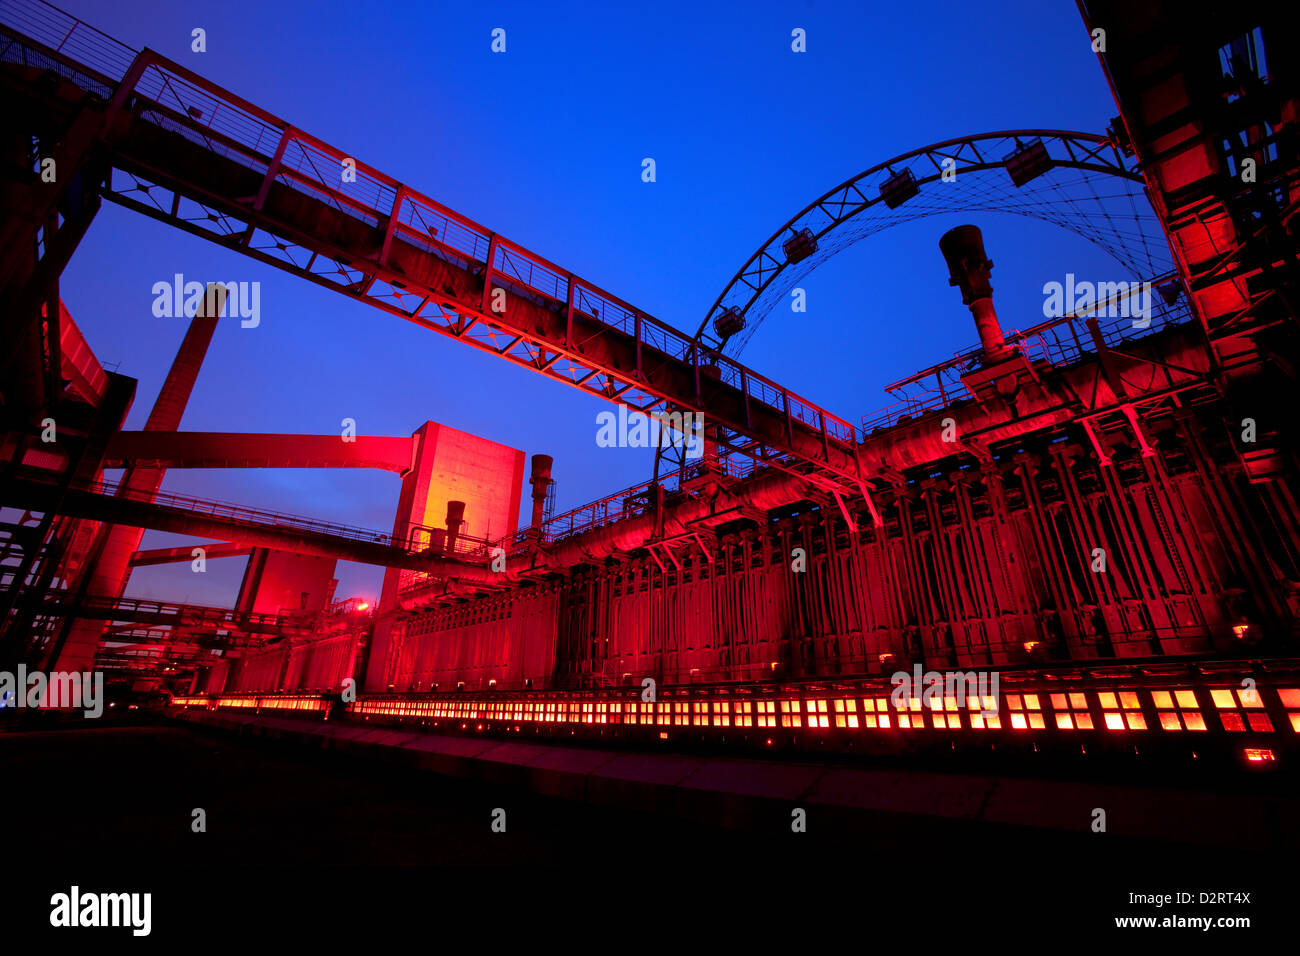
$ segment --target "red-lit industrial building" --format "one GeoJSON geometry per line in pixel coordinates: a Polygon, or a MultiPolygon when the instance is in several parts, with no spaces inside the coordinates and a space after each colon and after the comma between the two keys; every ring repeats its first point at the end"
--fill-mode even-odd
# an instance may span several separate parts
{"type": "MultiPolygon", "coordinates": [[[[36,141],[76,171],[52,191],[31,176],[6,182],[4,252],[5,431],[0,442],[5,657],[67,670],[98,665],[172,692],[181,706],[326,712],[502,731],[564,727],[662,735],[682,728],[770,744],[769,731],[813,728],[904,748],[897,732],[916,731],[942,747],[957,733],[1068,735],[1146,734],[1157,751],[1195,733],[1242,742],[1260,761],[1294,745],[1300,726],[1300,549],[1295,432],[1297,281],[1297,94],[1288,38],[1272,14],[1222,8],[1213,20],[1178,15],[1174,4],[1081,3],[1084,24],[1109,38],[1099,57],[1120,113],[1105,135],[1021,131],[1005,161],[984,165],[1017,189],[1062,167],[1124,177],[1145,189],[1173,261],[1148,324],[1081,311],[1012,332],[999,324],[979,230],[949,231],[942,247],[980,345],[909,380],[925,393],[855,424],[736,362],[727,342],[745,327],[745,310],[715,307],[714,323],[689,336],[363,163],[353,184],[320,181],[312,160],[345,154],[163,56],[106,43],[77,47],[57,38],[92,29],[56,12],[2,28],[7,161],[19,169],[36,141]],[[701,413],[705,452],[698,462],[659,460],[652,480],[558,516],[546,504],[563,462],[428,421],[410,437],[209,434],[177,430],[218,316],[198,313],[144,431],[120,431],[135,382],[100,367],[58,298],[58,277],[103,199],[140,212],[641,413],[701,413]],[[184,467],[379,468],[402,476],[391,533],[161,493],[164,471],[184,467]],[[238,602],[231,610],[124,600],[130,567],[192,557],[139,550],[144,528],[208,538],[213,553],[250,555],[238,602]],[[1004,673],[1003,696],[988,714],[961,698],[890,700],[890,674],[922,668],[1004,673]],[[376,607],[335,600],[332,569],[339,558],[385,567],[376,607]],[[54,448],[39,439],[49,413],[68,424],[54,448]],[[534,507],[521,527],[518,504],[529,486],[534,507]],[[104,482],[105,468],[126,468],[122,481],[104,482]]],[[[929,182],[893,163],[861,203],[901,208],[929,182]]],[[[775,270],[796,267],[826,240],[793,220],[772,244],[775,270]]]]}

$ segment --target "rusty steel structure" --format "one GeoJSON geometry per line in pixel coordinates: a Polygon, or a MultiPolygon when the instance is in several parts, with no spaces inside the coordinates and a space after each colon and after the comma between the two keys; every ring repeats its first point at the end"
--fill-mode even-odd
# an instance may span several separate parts
{"type": "MultiPolygon", "coordinates": [[[[829,699],[848,728],[892,726],[856,722],[883,677],[902,668],[1008,669],[1047,698],[1053,667],[1077,682],[1051,707],[1074,728],[1109,728],[1116,713],[1124,730],[1171,729],[1172,694],[1200,692],[1186,669],[1214,660],[1217,675],[1261,674],[1295,655],[1300,621],[1300,536],[1295,426],[1286,413],[1296,390],[1299,174],[1295,70],[1273,14],[1225,10],[1214,21],[1109,2],[1080,2],[1084,24],[1109,38],[1099,56],[1120,113],[1105,136],[1035,129],[965,138],[904,154],[832,189],[780,228],[738,274],[691,337],[360,161],[354,183],[320,175],[351,156],[156,53],[132,50],[41,3],[0,26],[0,88],[8,104],[4,146],[10,167],[2,255],[5,426],[0,503],[24,513],[3,527],[3,645],[6,655],[78,663],[89,655],[129,673],[151,673],[185,696],[185,705],[330,711],[315,695],[357,678],[364,692],[355,714],[491,722],[581,723],[597,704],[604,724],[705,713],[712,728],[778,711],[749,708],[775,687],[819,721],[829,699]],[[411,438],[373,438],[345,451],[320,436],[229,435],[178,431],[210,331],[199,316],[145,432],[120,431],[135,382],[99,367],[58,299],[58,275],[105,199],[617,404],[645,413],[699,413],[705,422],[703,460],[659,467],[650,481],[557,516],[545,506],[563,462],[504,449],[498,472],[517,502],[526,483],[533,504],[526,525],[466,533],[480,515],[459,498],[429,499],[415,460],[433,447],[428,425],[411,438]],[[773,297],[824,259],[885,225],[871,218],[953,210],[927,201],[949,158],[966,174],[1004,178],[1007,191],[1046,188],[1057,174],[1114,179],[1151,210],[1137,234],[1079,219],[1056,222],[1100,242],[1158,294],[1144,323],[1114,298],[1016,329],[1004,328],[993,301],[990,253],[973,223],[938,241],[980,344],[889,388],[897,403],[852,424],[734,360],[773,297]],[[137,551],[143,528],[209,536],[228,555],[260,548],[388,568],[377,609],[327,604],[291,618],[197,608],[144,608],[121,599],[126,569],[187,556],[137,551]],[[167,494],[159,486],[166,467],[371,467],[405,476],[392,533],[167,494]],[[670,709],[643,713],[622,691],[652,678],[670,709]],[[33,155],[53,155],[70,174],[50,188],[31,173],[33,155]],[[65,427],[54,451],[38,442],[40,420],[54,412],[65,427]],[[1125,679],[1151,696],[1114,704],[1125,679]],[[1090,683],[1089,669],[1109,667],[1111,684],[1090,683]],[[128,468],[122,483],[104,481],[106,467],[128,468]],[[476,692],[455,705],[434,694],[476,692]]],[[[1267,730],[1248,713],[1256,704],[1232,697],[1233,732],[1299,731],[1295,687],[1269,685],[1267,730]]],[[[1001,706],[1006,727],[1034,728],[1028,703],[1001,706]]]]}

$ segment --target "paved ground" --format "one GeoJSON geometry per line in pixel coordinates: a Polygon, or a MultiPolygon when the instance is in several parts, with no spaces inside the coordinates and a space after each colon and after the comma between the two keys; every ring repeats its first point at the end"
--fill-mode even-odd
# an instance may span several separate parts
{"type": "Polygon", "coordinates": [[[181,886],[237,887],[246,907],[227,910],[224,925],[235,927],[252,908],[307,892],[319,907],[318,890],[356,916],[374,893],[391,902],[417,890],[445,913],[446,892],[471,887],[489,897],[507,891],[536,899],[605,900],[702,899],[691,887],[701,880],[707,900],[746,896],[750,907],[785,918],[810,907],[824,917],[858,918],[823,907],[840,893],[850,893],[872,912],[905,913],[908,906],[946,908],[992,895],[1017,910],[1099,920],[1135,910],[1123,905],[1129,893],[1185,882],[1187,890],[1230,889],[1240,883],[1269,884],[1269,872],[1249,847],[1230,855],[1122,843],[1091,834],[997,831],[953,824],[903,824],[867,834],[820,833],[814,819],[805,834],[791,834],[788,808],[744,831],[691,825],[672,819],[537,797],[533,794],[369,762],[354,755],[312,752],[188,726],[147,726],[0,734],[1,853],[9,871],[32,874],[18,893],[5,894],[22,922],[48,915],[50,887],[66,890],[73,881],[115,890],[125,881],[158,894],[159,919],[206,905],[209,894],[178,893],[181,886]],[[207,811],[207,833],[191,832],[192,809],[207,811]],[[492,810],[506,810],[506,833],[491,832],[492,810]],[[308,868],[309,878],[268,875],[283,867],[308,868]]]}

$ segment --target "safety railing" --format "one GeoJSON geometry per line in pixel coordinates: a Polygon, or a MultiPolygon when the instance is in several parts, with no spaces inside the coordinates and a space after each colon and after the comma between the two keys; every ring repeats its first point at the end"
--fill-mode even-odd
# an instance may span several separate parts
{"type": "MultiPolygon", "coordinates": [[[[1175,274],[1167,274],[1149,280],[1147,293],[1152,295],[1149,317],[1133,316],[1133,307],[1128,301],[1132,292],[1110,296],[1090,309],[1055,318],[1023,330],[1006,330],[1005,343],[1033,362],[1044,362],[1056,367],[1065,367],[1095,353],[1095,345],[1086,323],[1099,313],[1107,317],[1098,320],[1098,329],[1105,344],[1114,349],[1177,325],[1191,321],[1193,317],[1186,295],[1182,294],[1172,304],[1165,302],[1158,292],[1160,286],[1177,279],[1175,274]]],[[[950,360],[888,387],[888,392],[897,393],[896,401],[862,418],[863,440],[875,430],[892,427],[903,421],[946,407],[955,401],[973,398],[960,379],[961,372],[979,362],[983,349],[977,345],[958,353],[950,360]],[[906,389],[920,389],[918,394],[905,395],[906,389]]]]}

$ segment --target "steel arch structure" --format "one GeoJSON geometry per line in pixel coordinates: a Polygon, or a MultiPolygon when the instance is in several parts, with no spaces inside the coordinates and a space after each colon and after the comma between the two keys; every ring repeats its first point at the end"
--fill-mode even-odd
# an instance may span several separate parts
{"type": "Polygon", "coordinates": [[[978,211],[1010,213],[1036,218],[1063,227],[1102,247],[1136,278],[1147,278],[1169,272],[1174,264],[1160,222],[1145,197],[1143,176],[1112,138],[1083,132],[1055,130],[1017,130],[992,132],[957,138],[907,152],[875,165],[824,193],[776,230],[730,280],[697,329],[696,338],[704,347],[734,356],[740,352],[771,309],[797,282],[839,251],[872,234],[910,220],[937,214],[978,211]],[[745,315],[744,328],[732,334],[719,334],[711,324],[728,310],[745,315]],[[811,250],[803,257],[787,255],[786,244],[812,239],[811,250]]]}

